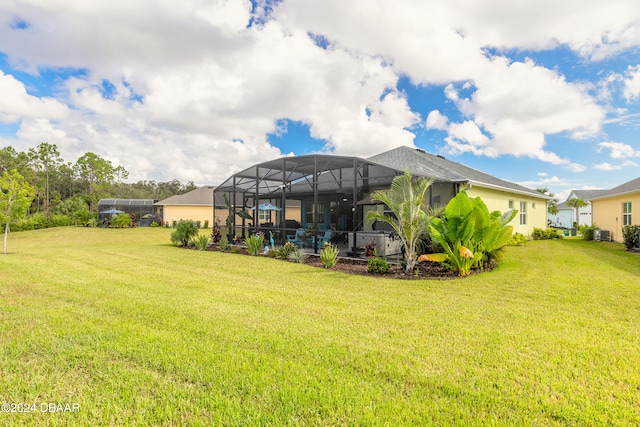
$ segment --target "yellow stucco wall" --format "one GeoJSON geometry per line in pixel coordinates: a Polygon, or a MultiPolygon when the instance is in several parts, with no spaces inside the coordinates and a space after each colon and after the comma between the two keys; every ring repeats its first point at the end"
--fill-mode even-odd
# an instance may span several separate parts
{"type": "Polygon", "coordinates": [[[466,191],[468,196],[473,198],[480,197],[487,206],[490,211],[500,211],[502,214],[510,209],[509,201],[513,201],[513,208],[519,211],[510,224],[514,229],[514,233],[518,232],[528,236],[532,234],[534,228],[547,229],[547,210],[546,199],[514,193],[513,193],[474,186],[466,191]],[[527,207],[526,224],[520,225],[520,208],[521,202],[525,202],[527,207]]]}
{"type": "Polygon", "coordinates": [[[623,241],[623,236],[622,232],[623,224],[623,202],[631,202],[632,211],[631,224],[640,224],[640,194],[631,194],[629,195],[619,196],[601,200],[592,200],[592,215],[593,223],[603,230],[611,231],[611,239],[619,242],[623,241]]]}
{"type": "Polygon", "coordinates": [[[170,225],[174,219],[175,221],[184,220],[188,220],[201,221],[201,226],[204,226],[204,221],[209,220],[209,227],[213,227],[213,211],[211,206],[179,206],[165,205],[163,216],[165,222],[169,222],[170,225]]]}

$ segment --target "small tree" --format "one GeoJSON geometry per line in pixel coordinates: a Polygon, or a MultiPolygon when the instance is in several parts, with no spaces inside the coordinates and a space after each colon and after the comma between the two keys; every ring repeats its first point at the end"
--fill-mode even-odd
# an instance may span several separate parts
{"type": "Polygon", "coordinates": [[[0,223],[4,223],[5,227],[3,253],[7,254],[7,238],[9,233],[11,221],[22,218],[26,215],[27,210],[34,198],[34,188],[14,169],[10,171],[4,171],[0,176],[0,223]]]}
{"type": "Polygon", "coordinates": [[[431,210],[425,201],[425,195],[434,180],[427,178],[419,178],[414,181],[410,173],[407,169],[404,174],[394,178],[389,189],[376,191],[371,194],[371,198],[382,202],[391,210],[394,216],[389,216],[376,211],[369,212],[368,220],[380,220],[390,225],[397,234],[403,246],[406,260],[406,273],[410,273],[414,268],[417,261],[417,243],[424,234],[428,232],[428,227],[431,220],[431,210]]]}
{"type": "Polygon", "coordinates": [[[576,198],[572,198],[566,202],[568,206],[575,208],[576,216],[576,227],[580,226],[579,225],[579,208],[588,206],[588,203],[582,199],[576,198]]]}
{"type": "Polygon", "coordinates": [[[187,246],[189,241],[199,233],[199,230],[197,226],[195,221],[189,220],[180,220],[177,224],[174,230],[171,235],[171,241],[178,246],[187,246]]]}

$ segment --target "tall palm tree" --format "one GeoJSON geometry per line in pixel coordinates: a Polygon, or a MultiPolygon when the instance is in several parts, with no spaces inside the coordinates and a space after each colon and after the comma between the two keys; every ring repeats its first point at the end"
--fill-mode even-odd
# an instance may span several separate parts
{"type": "Polygon", "coordinates": [[[579,208],[588,206],[588,204],[585,200],[577,198],[572,198],[566,202],[567,205],[571,207],[575,208],[576,216],[576,227],[580,226],[579,225],[579,208]]]}
{"type": "Polygon", "coordinates": [[[405,273],[410,273],[414,269],[417,259],[416,247],[421,236],[428,232],[428,226],[431,219],[431,210],[425,200],[425,194],[433,182],[432,179],[422,177],[414,180],[407,169],[404,174],[394,178],[389,189],[376,191],[371,194],[371,199],[384,203],[392,212],[394,216],[386,215],[377,211],[371,211],[368,215],[368,220],[380,220],[390,225],[397,234],[404,248],[406,263],[405,273]]]}

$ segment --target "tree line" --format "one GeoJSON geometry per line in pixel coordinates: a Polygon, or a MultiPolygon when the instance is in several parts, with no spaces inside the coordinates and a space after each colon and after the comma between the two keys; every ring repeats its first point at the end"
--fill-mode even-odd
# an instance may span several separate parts
{"type": "Polygon", "coordinates": [[[48,219],[57,214],[68,215],[79,210],[86,210],[92,215],[96,214],[98,201],[103,198],[128,198],[161,200],[177,194],[182,194],[197,188],[192,181],[184,184],[177,180],[161,182],[143,180],[132,184],[124,182],[129,174],[123,166],[116,165],[94,153],[87,152],[78,158],[74,163],[65,161],[61,156],[57,146],[46,142],[41,142],[38,146],[22,153],[9,146],[0,149],[0,174],[14,170],[32,187],[34,199],[28,209],[28,214],[40,213],[48,219]]]}

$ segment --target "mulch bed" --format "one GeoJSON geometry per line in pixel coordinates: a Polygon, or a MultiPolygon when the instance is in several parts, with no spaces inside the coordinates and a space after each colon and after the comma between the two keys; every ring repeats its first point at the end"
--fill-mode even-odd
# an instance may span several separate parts
{"type": "MultiPolygon", "coordinates": [[[[446,268],[438,263],[425,262],[418,264],[416,271],[410,274],[406,274],[401,266],[393,264],[390,270],[384,274],[369,273],[367,270],[368,265],[366,258],[359,259],[349,258],[340,258],[332,270],[352,274],[373,277],[380,277],[396,279],[413,280],[438,279],[455,279],[459,278],[456,272],[446,268]]],[[[320,268],[324,268],[318,255],[313,254],[306,256],[304,264],[320,268]]],[[[490,265],[481,270],[478,269],[472,270],[471,275],[483,272],[489,271],[496,266],[490,265]]],[[[248,255],[246,248],[237,246],[235,250],[239,250],[238,254],[244,255],[248,255]]],[[[211,246],[206,249],[212,251],[221,251],[217,246],[211,246]]]]}

